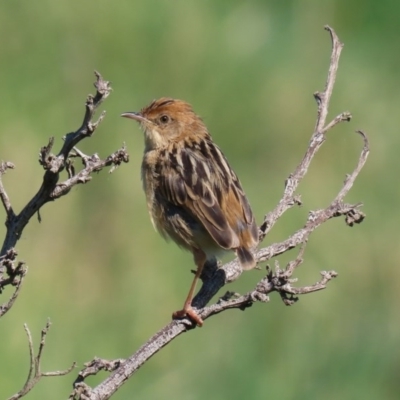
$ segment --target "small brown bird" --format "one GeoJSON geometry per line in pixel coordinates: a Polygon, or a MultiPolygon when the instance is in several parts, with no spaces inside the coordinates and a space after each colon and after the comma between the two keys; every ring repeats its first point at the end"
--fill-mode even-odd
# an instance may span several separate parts
{"type": "Polygon", "coordinates": [[[194,112],[188,103],[170,98],[160,98],[138,112],[126,112],[121,115],[139,122],[144,132],[145,146],[141,172],[148,208],[153,225],[165,239],[170,238],[180,246],[192,252],[197,270],[183,309],[174,313],[173,318],[188,316],[200,326],[204,323],[199,315],[192,309],[191,305],[197,281],[207,260],[214,260],[217,255],[228,250],[234,250],[244,270],[248,270],[256,265],[252,252],[258,243],[258,230],[251,208],[239,181],[222,152],[214,143],[204,123],[194,112]]]}

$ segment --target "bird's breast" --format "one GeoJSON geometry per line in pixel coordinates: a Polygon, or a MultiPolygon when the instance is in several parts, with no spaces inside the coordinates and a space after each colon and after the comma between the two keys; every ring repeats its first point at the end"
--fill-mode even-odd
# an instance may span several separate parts
{"type": "Polygon", "coordinates": [[[207,258],[211,258],[215,255],[223,251],[215,242],[203,225],[189,209],[182,204],[175,203],[166,197],[165,193],[165,189],[162,184],[164,176],[167,172],[162,163],[162,154],[158,151],[147,151],[143,158],[141,173],[146,200],[148,209],[153,226],[165,239],[171,239],[182,248],[189,250],[196,248],[202,248],[207,255],[207,258]]]}
{"type": "Polygon", "coordinates": [[[145,193],[147,206],[150,216],[153,225],[155,229],[160,230],[157,224],[157,220],[161,219],[159,215],[160,211],[155,200],[156,189],[158,182],[158,178],[156,168],[158,160],[158,156],[156,151],[149,151],[145,153],[142,162],[141,170],[141,174],[143,189],[145,193]]]}

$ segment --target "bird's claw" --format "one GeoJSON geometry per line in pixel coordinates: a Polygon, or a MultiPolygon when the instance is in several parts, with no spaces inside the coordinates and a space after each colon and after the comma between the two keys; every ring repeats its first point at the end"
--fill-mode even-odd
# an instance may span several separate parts
{"type": "Polygon", "coordinates": [[[172,318],[175,319],[181,319],[187,317],[192,321],[195,322],[198,327],[202,327],[203,323],[202,319],[192,307],[191,306],[189,307],[181,309],[183,310],[176,311],[172,314],[172,318]]]}

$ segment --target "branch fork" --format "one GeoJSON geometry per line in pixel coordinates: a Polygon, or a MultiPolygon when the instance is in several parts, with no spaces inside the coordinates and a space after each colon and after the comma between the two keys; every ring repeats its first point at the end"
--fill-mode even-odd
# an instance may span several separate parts
{"type": "Polygon", "coordinates": [[[7,262],[12,261],[9,256],[14,249],[25,227],[36,213],[41,221],[39,210],[48,202],[53,201],[67,194],[74,185],[90,182],[93,172],[98,172],[110,165],[111,171],[130,160],[125,145],[121,148],[104,159],[100,158],[96,153],[91,156],[84,155],[77,149],[76,145],[86,138],[91,137],[105,116],[104,110],[95,122],[94,116],[98,108],[111,92],[110,82],[104,80],[99,72],[95,72],[96,80],[95,85],[96,95],[88,95],[85,106],[85,112],[82,124],[78,129],[65,135],[63,145],[56,156],[53,152],[55,141],[54,137],[50,137],[48,143],[39,150],[39,163],[45,171],[42,184],[35,196],[31,199],[18,215],[14,213],[11,203],[2,181],[2,177],[8,169],[15,168],[11,162],[0,162],[0,197],[7,215],[6,225],[7,230],[0,254],[0,294],[6,285],[15,285],[16,289],[10,299],[0,306],[0,317],[10,309],[18,295],[22,282],[27,270],[22,264],[17,264],[15,271],[7,267],[7,262]],[[83,168],[77,172],[74,167],[72,157],[81,156],[83,163],[83,168]],[[66,170],[68,178],[60,183],[60,175],[66,170]]]}

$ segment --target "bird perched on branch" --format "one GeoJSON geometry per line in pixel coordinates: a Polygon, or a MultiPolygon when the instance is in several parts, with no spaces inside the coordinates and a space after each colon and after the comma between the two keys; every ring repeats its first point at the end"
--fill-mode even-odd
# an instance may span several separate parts
{"type": "Polygon", "coordinates": [[[200,326],[204,323],[191,305],[197,281],[207,260],[214,260],[222,251],[233,250],[237,256],[243,269],[248,270],[257,265],[252,252],[258,244],[258,229],[248,201],[239,181],[222,152],[213,141],[204,123],[194,112],[188,103],[170,98],[160,98],[138,112],[126,112],[121,115],[139,122],[145,137],[145,147],[141,172],[148,208],[153,225],[164,238],[170,238],[181,247],[192,252],[197,270],[183,309],[174,313],[173,318],[189,317],[200,326]]]}

